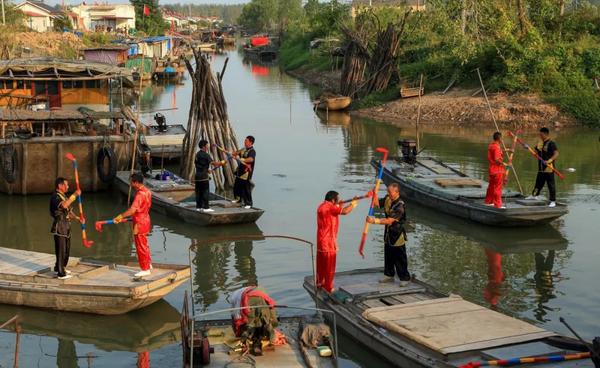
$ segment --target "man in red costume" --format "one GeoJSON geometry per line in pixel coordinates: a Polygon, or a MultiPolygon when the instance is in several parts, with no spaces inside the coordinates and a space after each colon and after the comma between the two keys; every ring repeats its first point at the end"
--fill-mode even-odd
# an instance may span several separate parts
{"type": "Polygon", "coordinates": [[[333,190],[326,193],[325,200],[319,206],[317,210],[317,252],[316,269],[317,287],[321,288],[330,294],[333,290],[334,280],[336,265],[336,257],[339,247],[337,241],[337,237],[339,225],[339,215],[345,215],[350,213],[357,205],[357,201],[355,198],[347,207],[342,207],[339,201],[339,194],[333,190]]]}
{"type": "Polygon", "coordinates": [[[489,164],[489,182],[485,199],[485,204],[491,206],[498,208],[505,208],[502,203],[502,192],[505,173],[505,165],[503,161],[503,155],[501,147],[501,142],[502,136],[500,132],[495,132],[493,135],[493,142],[489,143],[487,157],[489,164]]]}
{"type": "Polygon", "coordinates": [[[130,179],[132,188],[136,190],[136,194],[132,204],[128,210],[114,218],[115,223],[122,222],[124,218],[131,216],[133,220],[134,241],[136,248],[136,252],[141,271],[135,274],[135,277],[141,277],[150,275],[152,270],[150,250],[148,245],[147,236],[151,229],[151,222],[149,213],[151,206],[151,193],[143,184],[143,176],[139,173],[133,173],[130,179]]]}

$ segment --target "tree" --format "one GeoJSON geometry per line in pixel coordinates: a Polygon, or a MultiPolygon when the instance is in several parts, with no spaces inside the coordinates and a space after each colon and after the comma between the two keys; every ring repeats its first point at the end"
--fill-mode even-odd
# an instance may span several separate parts
{"type": "Polygon", "coordinates": [[[136,30],[141,31],[150,36],[163,35],[165,31],[169,28],[169,24],[164,21],[162,14],[159,8],[158,0],[130,0],[130,3],[134,6],[136,15],[136,30]],[[145,7],[147,7],[149,11],[149,15],[145,16],[144,11],[145,7]]]}
{"type": "Polygon", "coordinates": [[[67,14],[63,12],[54,19],[53,24],[53,29],[56,31],[61,32],[64,30],[72,30],[73,26],[71,21],[67,14]]]}
{"type": "Polygon", "coordinates": [[[277,0],[252,0],[251,2],[245,5],[237,22],[244,27],[255,32],[262,32],[271,30],[276,22],[276,19],[278,11],[278,5],[277,0]]]}

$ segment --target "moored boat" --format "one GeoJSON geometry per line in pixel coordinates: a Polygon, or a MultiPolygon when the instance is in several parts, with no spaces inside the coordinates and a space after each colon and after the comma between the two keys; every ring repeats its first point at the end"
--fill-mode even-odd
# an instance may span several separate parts
{"type": "MultiPolygon", "coordinates": [[[[178,218],[183,221],[205,226],[235,224],[256,222],[262,215],[264,210],[257,208],[246,209],[226,198],[214,193],[210,193],[210,207],[215,211],[210,213],[196,210],[195,189],[191,182],[184,179],[170,176],[168,180],[159,180],[152,178],[145,179],[144,184],[152,193],[152,210],[160,213],[178,218]]],[[[129,179],[130,173],[126,171],[119,171],[116,176],[115,183],[118,190],[125,194],[129,193],[129,179]]]]}
{"type": "Polygon", "coordinates": [[[150,305],[169,293],[190,277],[190,267],[185,265],[153,264],[152,275],[139,279],[133,277],[139,270],[138,264],[120,265],[71,257],[67,266],[72,273],[72,278],[65,280],[57,279],[53,270],[55,255],[51,254],[0,247],[0,303],[75,312],[110,315],[121,314],[150,305]]]}
{"type": "Polygon", "coordinates": [[[578,367],[591,366],[588,347],[577,340],[557,334],[464,300],[460,296],[443,294],[424,282],[413,279],[407,286],[401,286],[396,283],[379,283],[378,279],[383,275],[382,269],[366,269],[336,273],[335,279],[338,290],[332,294],[314,290],[314,276],[306,276],[304,286],[320,307],[332,310],[336,314],[338,326],[350,336],[394,365],[400,367],[434,367],[438,368],[465,367],[472,362],[485,362],[493,360],[514,359],[518,357],[541,357],[570,355],[579,359],[560,363],[559,359],[549,360],[535,366],[546,367],[578,367]]]}
{"type": "Polygon", "coordinates": [[[313,102],[316,109],[334,111],[343,110],[349,107],[352,101],[351,97],[343,96],[322,96],[313,102]]]}
{"type": "MultiPolygon", "coordinates": [[[[503,226],[531,226],[550,222],[568,213],[567,205],[558,202],[555,207],[549,207],[546,201],[535,199],[528,199],[521,193],[505,189],[503,193],[503,205],[507,208],[496,208],[492,206],[487,206],[484,202],[488,182],[473,178],[433,157],[417,157],[414,148],[408,147],[412,142],[401,141],[405,146],[402,157],[393,157],[387,160],[383,173],[383,181],[386,185],[395,182],[400,184],[403,198],[448,214],[488,225],[503,226]]],[[[378,170],[381,164],[380,160],[374,160],[370,163],[378,170]]]]}
{"type": "Polygon", "coordinates": [[[183,140],[186,133],[185,127],[181,124],[175,124],[167,125],[164,115],[157,113],[153,119],[158,123],[155,125],[144,125],[144,134],[146,143],[150,149],[151,157],[162,159],[175,159],[180,158],[183,144],[183,140]]]}

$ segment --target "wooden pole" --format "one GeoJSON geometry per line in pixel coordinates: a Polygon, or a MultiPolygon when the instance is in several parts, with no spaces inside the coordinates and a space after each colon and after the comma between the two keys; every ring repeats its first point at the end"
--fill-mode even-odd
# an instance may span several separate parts
{"type": "MultiPolygon", "coordinates": [[[[481,86],[483,94],[496,129],[496,131],[500,132],[500,130],[496,120],[488,98],[486,90],[481,76],[479,68],[476,69],[481,86]]],[[[517,183],[519,188],[520,193],[524,193],[522,187],[518,177],[516,170],[513,165],[513,172],[517,183]]],[[[501,141],[504,152],[507,154],[507,159],[509,156],[509,154],[503,140],[501,141]]]]}
{"type": "Polygon", "coordinates": [[[418,101],[418,107],[416,125],[416,138],[417,152],[421,151],[420,150],[420,144],[419,127],[421,112],[422,99],[423,83],[423,74],[421,74],[420,77],[418,101]]]}

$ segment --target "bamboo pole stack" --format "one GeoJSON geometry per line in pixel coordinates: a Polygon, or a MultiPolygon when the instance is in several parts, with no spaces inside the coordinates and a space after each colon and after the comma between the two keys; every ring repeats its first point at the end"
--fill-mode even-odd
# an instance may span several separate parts
{"type": "Polygon", "coordinates": [[[358,23],[356,32],[343,26],[342,30],[346,39],[346,49],[344,56],[340,87],[340,91],[342,95],[354,98],[357,91],[357,86],[363,85],[369,55],[368,48],[368,35],[365,28],[362,27],[362,23],[358,23]]]}
{"type": "MultiPolygon", "coordinates": [[[[198,144],[201,139],[206,139],[210,145],[210,153],[215,160],[227,160],[226,154],[218,150],[217,146],[221,147],[230,152],[238,150],[237,139],[229,121],[226,102],[224,97],[221,83],[227,64],[227,59],[222,71],[215,76],[207,59],[199,50],[192,48],[195,62],[195,67],[186,59],[186,66],[191,77],[193,86],[191,103],[188,120],[187,131],[183,142],[181,171],[180,176],[192,181],[195,172],[194,159],[198,148],[198,144]]],[[[220,190],[232,187],[234,182],[234,172],[236,163],[230,159],[227,165],[221,170],[213,170],[213,177],[216,188],[220,190]]]]}

